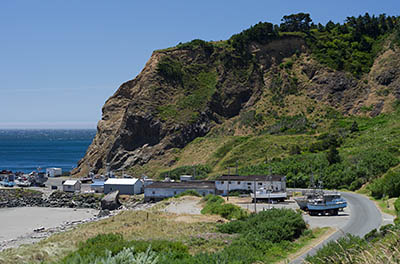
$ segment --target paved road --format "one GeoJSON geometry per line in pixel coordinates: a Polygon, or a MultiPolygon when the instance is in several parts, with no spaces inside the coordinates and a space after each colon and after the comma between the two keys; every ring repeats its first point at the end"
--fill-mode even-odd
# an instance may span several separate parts
{"type": "Polygon", "coordinates": [[[373,229],[378,228],[382,223],[382,216],[380,212],[372,201],[365,197],[361,195],[350,193],[342,192],[342,196],[346,199],[350,208],[350,218],[346,225],[341,229],[340,229],[333,234],[325,241],[291,262],[289,262],[293,264],[302,263],[304,259],[307,255],[313,255],[319,249],[329,242],[334,241],[342,237],[347,233],[358,236],[362,237],[373,229]]]}

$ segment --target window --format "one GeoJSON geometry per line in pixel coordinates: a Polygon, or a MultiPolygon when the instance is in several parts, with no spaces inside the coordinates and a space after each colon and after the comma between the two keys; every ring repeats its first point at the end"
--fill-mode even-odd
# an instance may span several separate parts
{"type": "Polygon", "coordinates": [[[152,191],[152,194],[155,194],[155,191],[152,191]]]}
{"type": "Polygon", "coordinates": [[[239,185],[242,183],[239,181],[236,183],[239,185]]]}
{"type": "Polygon", "coordinates": [[[262,183],[258,183],[258,185],[262,185],[262,183]]]}
{"type": "Polygon", "coordinates": [[[202,192],[202,196],[205,196],[206,195],[205,192],[202,192]]]}
{"type": "Polygon", "coordinates": [[[228,184],[231,184],[231,181],[228,181],[228,184]]]}
{"type": "Polygon", "coordinates": [[[174,191],[174,195],[178,194],[176,193],[178,192],[174,191]]]}
{"type": "Polygon", "coordinates": [[[224,181],[221,181],[221,184],[224,184],[224,181]]]}
{"type": "Polygon", "coordinates": [[[246,184],[250,186],[252,184],[249,182],[246,184]]]}

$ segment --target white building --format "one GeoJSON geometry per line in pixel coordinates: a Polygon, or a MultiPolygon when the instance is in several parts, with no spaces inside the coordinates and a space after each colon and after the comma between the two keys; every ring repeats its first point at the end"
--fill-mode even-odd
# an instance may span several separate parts
{"type": "Polygon", "coordinates": [[[172,197],[185,191],[193,190],[199,193],[200,195],[205,196],[209,194],[214,194],[216,193],[214,181],[197,181],[175,182],[162,182],[158,181],[145,187],[144,197],[145,201],[156,201],[164,199],[170,197],[172,197]]]}
{"type": "Polygon", "coordinates": [[[63,191],[68,192],[73,192],[80,191],[81,189],[81,182],[78,180],[67,180],[62,184],[63,186],[63,191]]]}
{"type": "Polygon", "coordinates": [[[47,167],[46,172],[47,177],[54,177],[61,176],[62,174],[62,169],[60,168],[48,168],[47,167]]]}
{"type": "Polygon", "coordinates": [[[227,195],[227,193],[233,191],[237,190],[242,191],[254,192],[254,189],[258,190],[263,189],[271,190],[273,192],[286,192],[286,177],[278,175],[251,175],[247,176],[233,175],[223,175],[216,179],[215,184],[218,193],[223,195],[227,195]]]}
{"type": "Polygon", "coordinates": [[[130,195],[139,194],[143,192],[143,183],[140,179],[134,178],[109,178],[104,184],[104,193],[107,194],[116,190],[119,190],[120,195],[121,194],[125,194],[130,195]]]}

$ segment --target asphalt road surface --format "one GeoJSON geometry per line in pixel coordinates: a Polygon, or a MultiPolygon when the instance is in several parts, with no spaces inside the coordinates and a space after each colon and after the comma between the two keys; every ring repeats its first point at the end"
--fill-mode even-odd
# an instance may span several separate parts
{"type": "Polygon", "coordinates": [[[342,192],[342,197],[346,199],[350,208],[350,218],[345,226],[337,231],[333,234],[326,240],[301,256],[297,258],[291,262],[289,262],[293,264],[302,263],[305,258],[309,255],[313,255],[321,248],[330,241],[334,241],[344,236],[348,233],[354,235],[362,237],[369,232],[375,228],[379,228],[382,223],[382,216],[380,212],[372,201],[365,197],[361,195],[350,193],[342,192]]]}

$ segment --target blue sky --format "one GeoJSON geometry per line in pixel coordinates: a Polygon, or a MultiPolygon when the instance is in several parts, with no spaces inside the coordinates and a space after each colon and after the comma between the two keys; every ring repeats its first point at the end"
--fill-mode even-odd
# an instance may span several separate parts
{"type": "Polygon", "coordinates": [[[344,1],[340,0],[332,1],[310,0],[296,1],[292,0],[282,1],[244,1],[230,0],[174,1],[70,0],[0,0],[0,128],[95,128],[97,122],[101,117],[101,108],[108,97],[112,95],[122,83],[133,78],[139,73],[154,50],[168,47],[197,38],[208,40],[218,40],[225,39],[260,21],[280,23],[281,16],[301,12],[309,12],[314,22],[325,23],[330,20],[342,23],[346,17],[365,13],[378,14],[400,15],[400,4],[396,1],[344,1]]]}

